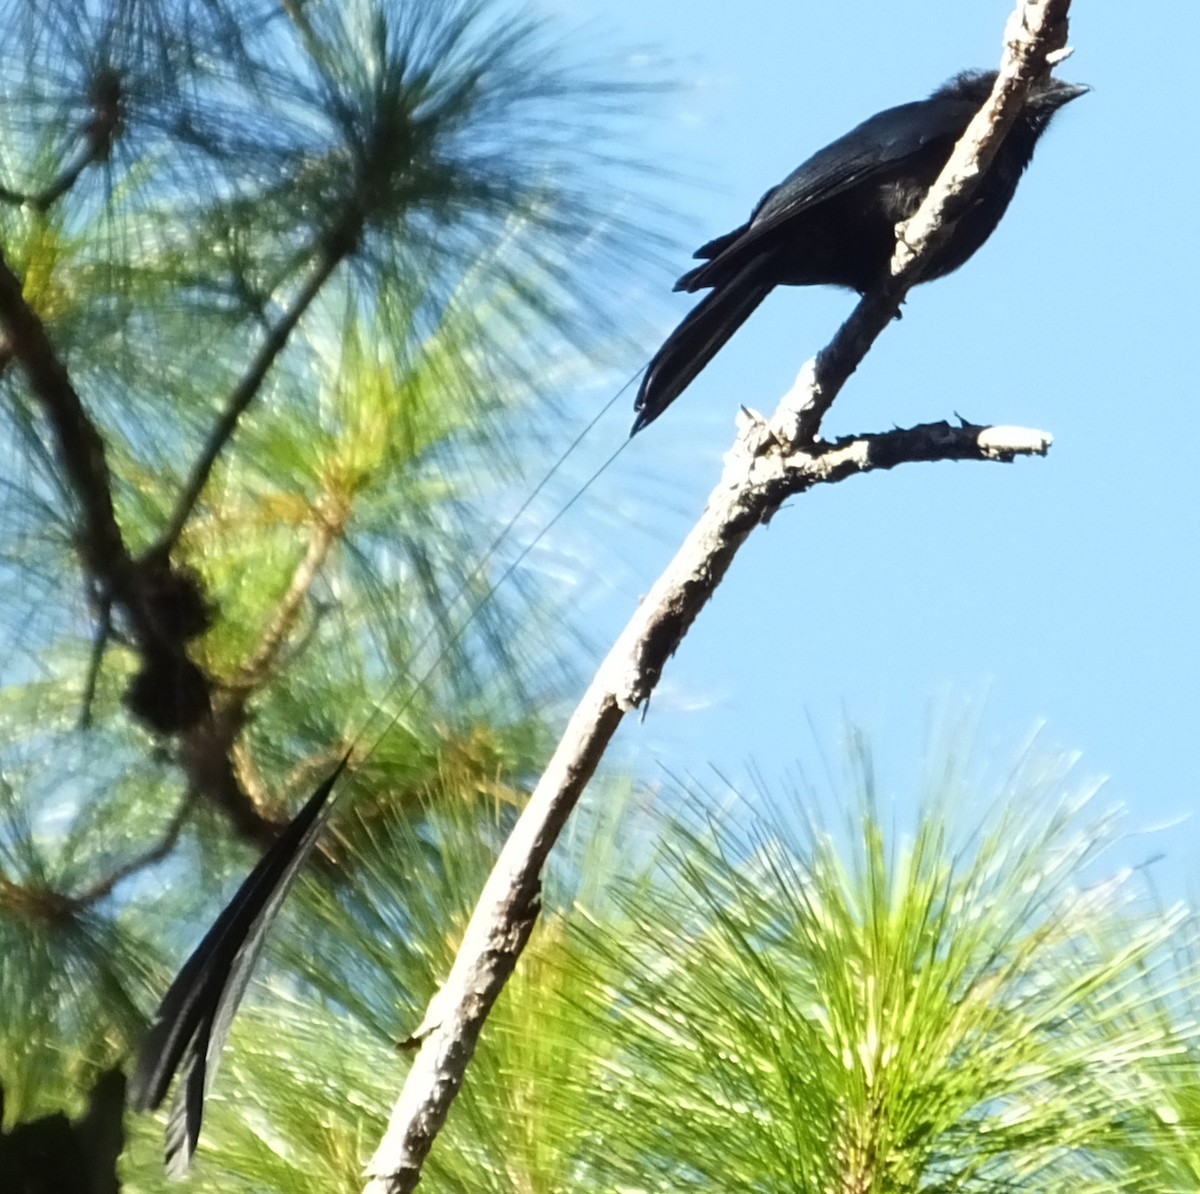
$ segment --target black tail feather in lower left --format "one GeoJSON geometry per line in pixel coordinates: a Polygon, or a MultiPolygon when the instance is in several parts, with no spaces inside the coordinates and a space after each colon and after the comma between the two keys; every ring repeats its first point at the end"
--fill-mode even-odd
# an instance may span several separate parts
{"type": "Polygon", "coordinates": [[[348,760],[347,755],[320,785],[244,881],[176,977],[160,1003],[154,1023],[140,1049],[128,1090],[128,1103],[135,1111],[155,1110],[163,1103],[175,1075],[181,1077],[172,1105],[166,1133],[166,1165],[171,1176],[180,1176],[187,1170],[198,1140],[205,1098],[239,1004],[272,923],[322,831],[332,807],[331,793],[348,760]]]}

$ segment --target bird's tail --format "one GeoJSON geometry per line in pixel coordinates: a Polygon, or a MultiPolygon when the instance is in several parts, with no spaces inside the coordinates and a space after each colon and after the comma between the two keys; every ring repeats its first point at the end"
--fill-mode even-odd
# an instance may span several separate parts
{"type": "Polygon", "coordinates": [[[761,280],[760,259],[756,257],[734,275],[714,288],[685,318],[670,335],[648,365],[634,404],[637,415],[631,434],[635,434],[654,420],[685,390],[763,300],[773,286],[761,280]]]}

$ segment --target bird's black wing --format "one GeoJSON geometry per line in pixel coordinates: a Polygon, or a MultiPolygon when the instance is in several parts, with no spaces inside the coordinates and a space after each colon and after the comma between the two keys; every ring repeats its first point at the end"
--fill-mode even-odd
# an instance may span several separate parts
{"type": "Polygon", "coordinates": [[[233,1018],[270,927],[317,840],[331,811],[330,793],[349,760],[348,754],[319,786],[246,879],[181,970],[162,999],[154,1023],[140,1050],[129,1090],[129,1104],[136,1110],[154,1110],[162,1103],[177,1072],[183,1075],[168,1120],[166,1154],[168,1171],[177,1176],[186,1170],[198,1138],[206,1090],[213,1076],[233,1018]]]}
{"type": "Polygon", "coordinates": [[[972,102],[944,95],[936,95],[928,99],[901,105],[874,115],[806,160],[759,201],[746,225],[703,246],[694,256],[713,259],[736,246],[738,253],[754,252],[755,244],[805,212],[861,184],[893,174],[897,165],[939,142],[947,143],[947,151],[965,130],[978,107],[972,102]]]}

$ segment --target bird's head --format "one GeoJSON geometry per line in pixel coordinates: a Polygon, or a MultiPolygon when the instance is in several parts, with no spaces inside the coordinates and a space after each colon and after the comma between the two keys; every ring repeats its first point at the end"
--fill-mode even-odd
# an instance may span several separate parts
{"type": "MultiPolygon", "coordinates": [[[[1061,107],[1091,90],[1087,85],[1069,83],[1046,75],[1032,86],[1026,101],[1025,114],[1042,125],[1061,107]]],[[[997,75],[997,71],[969,70],[956,75],[934,93],[934,97],[945,95],[967,100],[982,106],[992,91],[997,75]]]]}

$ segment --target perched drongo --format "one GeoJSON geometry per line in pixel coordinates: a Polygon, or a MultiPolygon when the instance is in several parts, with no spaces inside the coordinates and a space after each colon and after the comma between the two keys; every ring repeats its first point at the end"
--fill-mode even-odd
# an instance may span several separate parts
{"type": "MultiPolygon", "coordinates": [[[[648,366],[636,397],[634,434],[658,417],[689,385],[775,286],[835,285],[866,294],[886,278],[896,242],[896,225],[912,217],[972,118],[992,91],[996,72],[970,71],[957,75],[927,98],[879,112],[813,155],[760,200],[747,223],[704,244],[694,255],[704,261],[678,279],[675,290],[709,292],[666,339],[648,366]]],[[[1058,109],[1089,89],[1047,78],[1033,87],[1020,114],[974,192],[972,202],[920,275],[922,282],[957,270],[986,241],[1004,214],[1038,141],[1058,109]]]]}

